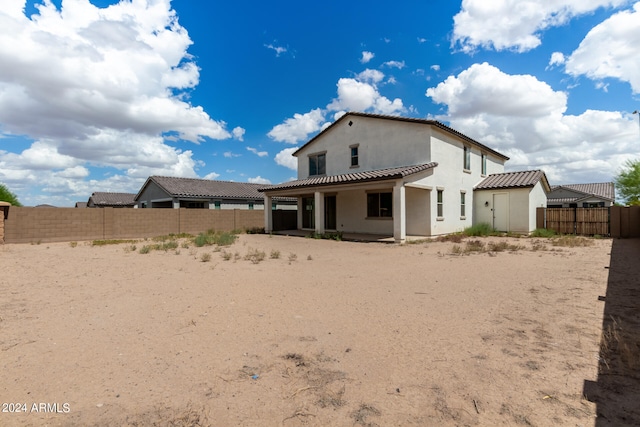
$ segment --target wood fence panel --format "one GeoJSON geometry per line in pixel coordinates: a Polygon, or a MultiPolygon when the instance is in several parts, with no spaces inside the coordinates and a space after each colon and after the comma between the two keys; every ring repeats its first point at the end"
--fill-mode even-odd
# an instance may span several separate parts
{"type": "Polygon", "coordinates": [[[610,235],[609,208],[540,208],[544,210],[545,224],[544,228],[555,231],[556,233],[563,234],[596,235],[610,235]]]}

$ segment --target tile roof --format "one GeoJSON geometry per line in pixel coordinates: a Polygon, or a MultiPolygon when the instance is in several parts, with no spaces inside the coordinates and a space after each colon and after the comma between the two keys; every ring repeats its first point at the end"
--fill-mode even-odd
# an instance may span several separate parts
{"type": "Polygon", "coordinates": [[[408,122],[434,126],[444,131],[454,135],[491,153],[506,160],[510,158],[475,140],[452,128],[436,120],[431,120],[405,117],[355,112],[348,112],[334,122],[315,136],[293,153],[294,156],[300,151],[336,125],[348,117],[365,117],[388,120],[392,120],[408,122]]]}
{"type": "MultiPolygon", "coordinates": [[[[551,188],[552,191],[563,188],[581,193],[585,196],[594,196],[613,201],[615,200],[615,186],[613,182],[607,182],[603,183],[572,184],[562,185],[556,185],[551,188]]],[[[578,196],[577,198],[553,199],[557,201],[573,201],[583,198],[578,196]]]]}
{"type": "Polygon", "coordinates": [[[386,180],[402,178],[410,175],[436,167],[438,165],[435,161],[425,164],[391,168],[337,175],[312,177],[307,179],[297,180],[287,182],[267,187],[260,188],[259,191],[283,190],[288,189],[303,188],[334,185],[357,183],[386,180]]]}
{"type": "Polygon", "coordinates": [[[131,193],[102,192],[94,192],[90,197],[88,203],[89,204],[93,203],[94,205],[99,206],[132,206],[136,204],[134,199],[136,195],[131,193]]]}
{"type": "Polygon", "coordinates": [[[543,180],[546,190],[549,191],[549,186],[544,172],[540,170],[534,170],[530,171],[524,171],[494,174],[490,175],[473,188],[478,190],[489,189],[525,188],[535,186],[539,181],[543,180]]]}
{"type": "MultiPolygon", "coordinates": [[[[189,178],[158,176],[152,176],[148,178],[147,183],[151,180],[173,197],[188,198],[202,198],[233,199],[264,200],[264,195],[257,190],[266,186],[263,184],[259,184],[189,178]]],[[[147,184],[145,184],[136,196],[137,199],[147,184]]],[[[289,198],[278,198],[281,200],[296,200],[289,198]]]]}

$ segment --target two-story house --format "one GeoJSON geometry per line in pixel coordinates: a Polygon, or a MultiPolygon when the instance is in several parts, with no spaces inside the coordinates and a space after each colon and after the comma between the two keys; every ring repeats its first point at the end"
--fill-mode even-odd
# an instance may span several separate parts
{"type": "MultiPolygon", "coordinates": [[[[298,159],[298,179],[260,189],[265,195],[267,207],[274,196],[296,197],[298,201],[298,229],[315,231],[320,234],[328,231],[390,235],[401,242],[408,236],[432,236],[456,232],[472,225],[474,212],[474,187],[487,178],[502,174],[508,157],[437,121],[350,112],[344,115],[293,153],[298,159]]],[[[272,230],[272,212],[265,210],[265,230],[272,230]]],[[[489,191],[505,190],[511,187],[490,186],[480,190],[489,191]]],[[[516,187],[527,187],[521,182],[516,182],[516,187]]],[[[494,211],[488,203],[485,208],[494,211]]]]}

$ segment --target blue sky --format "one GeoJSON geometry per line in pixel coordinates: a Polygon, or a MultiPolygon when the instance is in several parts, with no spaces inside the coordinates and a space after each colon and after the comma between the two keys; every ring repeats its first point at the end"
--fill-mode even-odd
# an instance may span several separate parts
{"type": "Polygon", "coordinates": [[[136,192],[150,174],[195,177],[244,182],[279,183],[296,177],[294,150],[348,110],[436,119],[510,157],[506,171],[543,169],[552,184],[611,181],[627,159],[637,159],[640,148],[640,121],[632,112],[640,107],[640,2],[621,0],[514,0],[412,1],[324,2],[272,1],[195,2],[191,0],[136,0],[132,1],[82,0],[44,1],[0,0],[0,182],[8,186],[25,205],[73,206],[76,201],[86,201],[93,191],[136,192]]]}

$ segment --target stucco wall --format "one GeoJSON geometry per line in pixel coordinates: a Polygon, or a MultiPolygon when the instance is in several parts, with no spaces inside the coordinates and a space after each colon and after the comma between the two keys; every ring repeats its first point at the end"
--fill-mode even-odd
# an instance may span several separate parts
{"type": "Polygon", "coordinates": [[[406,231],[407,235],[420,236],[428,236],[432,235],[431,226],[431,196],[432,192],[429,190],[407,187],[405,192],[406,206],[406,231]]]}
{"type": "MultiPolygon", "coordinates": [[[[350,191],[344,191],[337,194],[336,201],[337,226],[339,231],[376,234],[393,234],[393,222],[391,218],[375,219],[366,219],[367,213],[367,194],[365,190],[354,190],[350,191]]],[[[381,191],[391,191],[391,187],[378,189],[381,191]]],[[[373,189],[369,191],[378,191],[373,189]]]]}
{"type": "Polygon", "coordinates": [[[153,237],[167,234],[190,233],[194,234],[211,229],[226,231],[264,226],[264,212],[260,210],[216,210],[194,209],[117,209],[113,208],[93,209],[58,208],[37,208],[11,207],[5,223],[5,243],[21,243],[67,241],[153,237]]]}
{"type": "Polygon", "coordinates": [[[473,210],[474,208],[474,224],[487,223],[494,227],[493,214],[493,196],[496,194],[502,194],[507,193],[509,198],[509,231],[517,233],[528,233],[536,229],[536,208],[546,206],[546,195],[541,184],[539,182],[535,187],[531,188],[502,189],[498,190],[481,190],[475,191],[473,210]],[[486,202],[489,206],[484,206],[486,202]]]}

